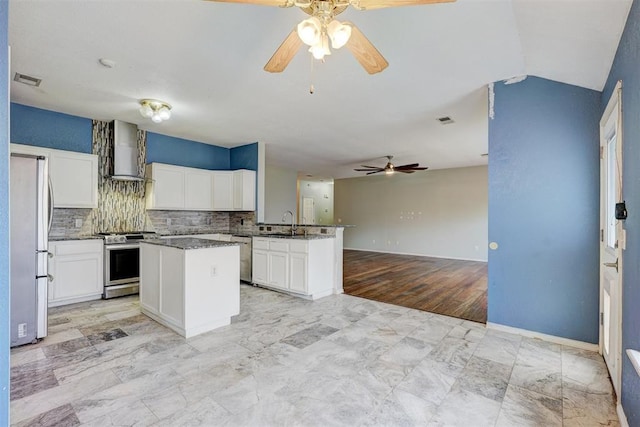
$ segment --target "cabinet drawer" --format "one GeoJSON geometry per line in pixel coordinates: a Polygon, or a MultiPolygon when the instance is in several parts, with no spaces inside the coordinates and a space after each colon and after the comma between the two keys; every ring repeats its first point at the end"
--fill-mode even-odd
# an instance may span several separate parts
{"type": "Polygon", "coordinates": [[[253,248],[258,249],[263,249],[268,250],[269,248],[269,241],[266,239],[254,238],[253,241],[253,248]]]}
{"type": "Polygon", "coordinates": [[[290,252],[301,253],[308,253],[308,246],[307,242],[303,241],[294,241],[290,242],[290,252]]]}
{"type": "Polygon", "coordinates": [[[52,247],[54,255],[59,255],[59,256],[80,254],[97,253],[101,253],[103,245],[102,241],[98,240],[93,242],[89,241],[85,242],[53,242],[49,245],[52,247]]]}
{"type": "Polygon", "coordinates": [[[290,251],[289,250],[289,243],[285,241],[281,241],[281,239],[277,240],[273,240],[269,241],[269,249],[273,251],[286,252],[290,251]]]}

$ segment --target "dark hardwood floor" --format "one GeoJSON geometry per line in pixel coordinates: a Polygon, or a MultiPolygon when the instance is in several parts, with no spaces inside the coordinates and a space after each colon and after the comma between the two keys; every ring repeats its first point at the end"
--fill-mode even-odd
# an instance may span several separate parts
{"type": "Polygon", "coordinates": [[[344,290],[346,294],[469,320],[486,324],[487,314],[487,266],[486,262],[466,261],[350,250],[344,250],[344,290]]]}

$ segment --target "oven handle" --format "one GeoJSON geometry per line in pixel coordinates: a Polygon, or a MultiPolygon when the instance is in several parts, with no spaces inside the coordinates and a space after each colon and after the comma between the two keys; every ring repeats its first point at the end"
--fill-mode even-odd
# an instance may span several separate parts
{"type": "Polygon", "coordinates": [[[139,248],[139,244],[135,243],[136,244],[121,244],[105,245],[105,249],[108,250],[128,249],[130,249],[139,248]]]}

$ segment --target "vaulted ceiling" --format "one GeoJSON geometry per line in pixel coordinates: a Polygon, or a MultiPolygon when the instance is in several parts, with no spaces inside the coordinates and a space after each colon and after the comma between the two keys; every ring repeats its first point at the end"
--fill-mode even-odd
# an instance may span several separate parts
{"type": "Polygon", "coordinates": [[[337,177],[356,176],[353,167],[364,162],[384,165],[383,155],[394,155],[395,164],[419,162],[433,169],[486,164],[488,117],[487,84],[522,75],[532,75],[601,91],[607,78],[632,0],[461,0],[451,3],[360,11],[349,8],[339,18],[354,22],[387,59],[390,67],[378,74],[368,75],[346,49],[334,50],[324,63],[311,60],[311,54],[301,49],[283,74],[263,72],[265,63],[296,24],[308,16],[299,9],[185,0],[82,0],[10,0],[9,37],[11,48],[11,73],[23,73],[44,79],[38,89],[11,81],[11,101],[22,104],[102,120],[119,119],[138,124],[141,129],[227,147],[262,141],[267,146],[267,163],[311,174],[337,177]],[[138,114],[138,99],[155,97],[173,105],[172,119],[156,125],[138,114]],[[442,126],[436,118],[449,115],[455,123],[442,126]],[[112,69],[99,64],[100,57],[116,62],[112,69]],[[310,95],[311,82],[316,90],[310,95]]]}

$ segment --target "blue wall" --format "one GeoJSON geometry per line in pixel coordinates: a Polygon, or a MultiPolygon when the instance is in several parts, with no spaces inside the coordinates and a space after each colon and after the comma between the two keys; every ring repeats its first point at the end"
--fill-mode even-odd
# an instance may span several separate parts
{"type": "Polygon", "coordinates": [[[488,321],[494,323],[591,343],[598,343],[599,272],[599,141],[600,93],[590,90],[529,76],[523,83],[508,85],[495,83],[495,119],[489,122],[489,241],[499,243],[499,249],[489,251],[488,266],[488,321]]]}
{"type": "Polygon", "coordinates": [[[147,132],[147,163],[151,163],[156,162],[196,168],[215,170],[226,170],[230,169],[230,150],[226,148],[158,134],[151,132],[147,132]]]}
{"type": "Polygon", "coordinates": [[[7,72],[8,68],[8,1],[0,1],[0,426],[9,425],[9,359],[10,337],[9,331],[10,319],[10,280],[9,267],[10,263],[9,236],[9,216],[8,211],[9,199],[8,190],[9,170],[8,163],[9,141],[9,110],[8,106],[9,100],[7,82],[9,81],[7,72]]]}
{"type": "Polygon", "coordinates": [[[57,149],[87,153],[92,153],[92,120],[65,114],[17,104],[11,102],[11,121],[10,128],[11,142],[57,149]]]}
{"type": "Polygon", "coordinates": [[[640,378],[632,366],[625,352],[629,348],[640,350],[640,5],[637,0],[633,3],[625,28],[602,98],[601,113],[603,113],[617,80],[622,80],[623,130],[623,197],[627,202],[628,217],[624,225],[628,236],[626,249],[623,253],[623,275],[622,374],[622,405],[630,426],[640,426],[640,378]]]}
{"type": "Polygon", "coordinates": [[[241,169],[245,169],[257,171],[258,167],[258,143],[256,143],[235,147],[230,150],[230,169],[234,170],[241,169]]]}

